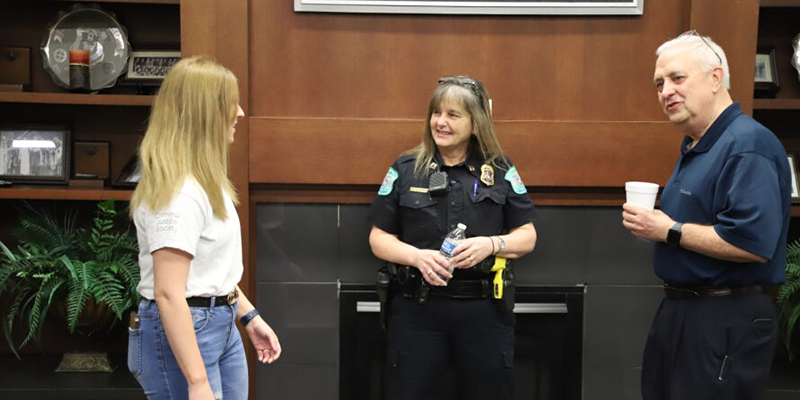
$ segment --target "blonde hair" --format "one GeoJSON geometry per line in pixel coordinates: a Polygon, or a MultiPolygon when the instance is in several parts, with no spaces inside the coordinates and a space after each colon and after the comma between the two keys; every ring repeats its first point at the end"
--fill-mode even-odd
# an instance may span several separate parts
{"type": "Polygon", "coordinates": [[[196,56],[179,61],[173,66],[165,78],[155,99],[147,130],[139,150],[141,169],[141,178],[131,200],[131,212],[140,206],[148,206],[153,213],[168,206],[187,178],[196,180],[208,197],[215,217],[225,221],[228,216],[225,205],[223,192],[227,193],[236,205],[238,201],[235,189],[228,177],[228,153],[230,128],[235,121],[239,98],[237,80],[233,73],[207,56],[196,56]]]}
{"type": "Polygon", "coordinates": [[[478,146],[470,146],[473,157],[500,168],[496,162],[498,158],[504,158],[504,154],[496,135],[493,123],[489,102],[489,95],[484,85],[479,81],[466,76],[447,76],[440,79],[439,85],[434,91],[430,99],[425,126],[420,144],[404,153],[416,155],[414,172],[417,176],[421,177],[425,175],[428,167],[432,161],[437,149],[432,134],[430,123],[432,114],[441,107],[442,103],[446,101],[454,101],[462,107],[470,117],[473,125],[474,139],[478,146]]]}

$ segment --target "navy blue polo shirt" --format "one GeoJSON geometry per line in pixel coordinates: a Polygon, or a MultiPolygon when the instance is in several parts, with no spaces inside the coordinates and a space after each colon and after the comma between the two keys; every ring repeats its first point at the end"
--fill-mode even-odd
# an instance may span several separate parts
{"type": "Polygon", "coordinates": [[[784,148],[772,132],[742,112],[738,101],[727,108],[712,125],[694,148],[687,150],[691,137],[686,137],[681,145],[681,155],[661,197],[661,210],[677,222],[711,225],[722,239],[739,248],[768,259],[767,263],[739,263],[720,260],[660,242],[655,244],[654,267],[656,274],[667,283],[682,286],[739,286],[759,284],[768,285],[780,284],[784,281],[786,260],[786,242],[791,202],[791,173],[784,148]]]}

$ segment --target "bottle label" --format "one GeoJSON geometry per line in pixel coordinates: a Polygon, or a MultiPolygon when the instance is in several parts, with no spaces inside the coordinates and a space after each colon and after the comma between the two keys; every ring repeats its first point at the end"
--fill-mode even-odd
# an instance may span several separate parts
{"type": "Polygon", "coordinates": [[[442,244],[440,251],[450,256],[454,255],[452,254],[453,250],[457,247],[458,243],[458,242],[453,241],[450,239],[445,239],[442,244]]]}

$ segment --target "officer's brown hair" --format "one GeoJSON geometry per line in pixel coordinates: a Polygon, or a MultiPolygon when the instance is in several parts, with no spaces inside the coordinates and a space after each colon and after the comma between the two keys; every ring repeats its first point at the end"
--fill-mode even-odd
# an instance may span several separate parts
{"type": "Polygon", "coordinates": [[[428,173],[428,168],[436,152],[436,145],[433,139],[430,123],[431,116],[435,110],[439,109],[442,103],[448,101],[453,101],[461,106],[469,115],[472,121],[474,134],[473,142],[470,150],[473,156],[484,162],[500,167],[496,162],[498,158],[504,158],[504,154],[495,132],[489,102],[489,96],[485,87],[481,82],[466,76],[443,77],[430,98],[425,126],[420,144],[404,153],[416,155],[415,166],[414,170],[416,175],[422,177],[428,173]]]}

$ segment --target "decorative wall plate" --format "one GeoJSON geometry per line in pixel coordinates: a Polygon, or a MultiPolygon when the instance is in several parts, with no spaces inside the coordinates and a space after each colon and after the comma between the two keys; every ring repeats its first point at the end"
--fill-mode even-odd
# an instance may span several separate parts
{"type": "Polygon", "coordinates": [[[40,49],[42,53],[44,67],[51,76],[55,83],[69,89],[69,50],[88,50],[90,54],[90,74],[91,90],[95,91],[114,86],[118,77],[126,71],[130,48],[125,27],[119,23],[113,14],[102,10],[99,6],[76,4],[72,7],[59,13],[56,19],[47,26],[40,49]]]}

